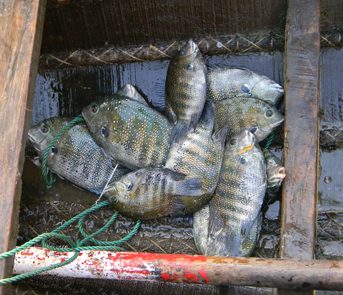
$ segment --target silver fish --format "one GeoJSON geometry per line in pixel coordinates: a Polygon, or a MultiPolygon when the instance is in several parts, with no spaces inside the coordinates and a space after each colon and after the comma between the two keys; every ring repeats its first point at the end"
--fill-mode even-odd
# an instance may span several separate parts
{"type": "Polygon", "coordinates": [[[235,68],[221,68],[217,67],[209,71],[207,75],[207,100],[212,101],[218,101],[230,98],[239,97],[254,97],[265,101],[277,107],[284,94],[284,89],[274,81],[263,75],[260,75],[247,69],[235,68]]]}
{"type": "MultiPolygon", "coordinates": [[[[97,146],[91,136],[85,123],[77,123],[64,132],[52,147],[48,155],[46,164],[49,169],[57,174],[61,177],[68,180],[78,186],[95,193],[100,194],[110,177],[113,170],[117,163],[106,157],[99,146],[97,146]]],[[[41,160],[42,160],[45,152],[48,146],[61,129],[69,123],[73,118],[52,118],[41,122],[37,125],[29,129],[28,138],[35,148],[41,160]]],[[[112,181],[118,180],[121,176],[130,170],[120,165],[118,167],[111,180],[112,181]]]]}

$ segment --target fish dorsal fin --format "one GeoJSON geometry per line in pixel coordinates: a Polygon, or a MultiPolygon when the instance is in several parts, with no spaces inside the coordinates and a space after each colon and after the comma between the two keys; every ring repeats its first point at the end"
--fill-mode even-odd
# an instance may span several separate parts
{"type": "Polygon", "coordinates": [[[146,101],[136,89],[135,87],[130,84],[125,84],[122,88],[118,90],[116,94],[124,96],[136,101],[137,101],[147,106],[149,106],[147,102],[146,101]]]}

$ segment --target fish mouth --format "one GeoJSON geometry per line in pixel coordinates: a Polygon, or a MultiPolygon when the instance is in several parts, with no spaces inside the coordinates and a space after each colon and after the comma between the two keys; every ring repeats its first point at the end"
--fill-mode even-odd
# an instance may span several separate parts
{"type": "Polygon", "coordinates": [[[114,182],[106,188],[105,188],[104,192],[104,196],[106,194],[107,197],[111,197],[114,196],[118,197],[122,194],[119,193],[126,190],[126,185],[120,182],[114,182]]]}
{"type": "Polygon", "coordinates": [[[285,168],[283,167],[279,167],[274,174],[274,176],[270,179],[272,182],[281,180],[281,181],[286,177],[285,168]]]}
{"type": "Polygon", "coordinates": [[[185,53],[184,57],[185,56],[189,56],[193,54],[197,54],[197,53],[199,50],[198,46],[191,38],[186,44],[183,49],[185,53]]]}

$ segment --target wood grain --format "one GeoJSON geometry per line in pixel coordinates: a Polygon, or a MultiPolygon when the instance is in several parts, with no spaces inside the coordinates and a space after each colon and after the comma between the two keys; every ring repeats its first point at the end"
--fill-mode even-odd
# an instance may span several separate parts
{"type": "MultiPolygon", "coordinates": [[[[286,110],[284,148],[284,164],[287,174],[283,186],[283,195],[281,211],[280,257],[288,259],[313,259],[316,234],[317,179],[318,151],[319,96],[320,24],[320,0],[289,0],[286,27],[285,102],[286,110]]],[[[289,294],[280,290],[279,294],[289,294]]]]}
{"type": "MultiPolygon", "coordinates": [[[[21,189],[21,174],[23,166],[25,145],[32,112],[33,98],[35,86],[45,9],[45,0],[3,0],[0,4],[1,15],[0,20],[0,51],[1,55],[0,64],[0,188],[0,254],[15,247],[18,227],[19,206],[21,189]]],[[[12,259],[0,260],[0,278],[12,276],[12,259]]],[[[0,294],[8,294],[4,287],[0,287],[0,294]]]]}

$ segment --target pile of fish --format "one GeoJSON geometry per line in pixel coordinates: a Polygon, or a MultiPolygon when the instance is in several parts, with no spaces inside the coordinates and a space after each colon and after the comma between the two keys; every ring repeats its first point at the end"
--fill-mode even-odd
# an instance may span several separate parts
{"type": "MultiPolygon", "coordinates": [[[[285,170],[280,160],[268,150],[263,151],[258,144],[283,122],[283,116],[276,107],[284,93],[282,87],[270,79],[245,69],[219,68],[208,69],[196,43],[190,39],[169,64],[166,80],[165,96],[167,117],[152,109],[134,87],[127,84],[113,96],[106,96],[85,107],[82,113],[86,123],[78,123],[63,133],[49,151],[46,164],[50,170],[80,187],[105,196],[119,213],[127,217],[143,220],[169,215],[178,216],[194,214],[194,236],[199,252],[206,255],[231,256],[245,256],[250,255],[258,239],[262,221],[262,207],[274,201],[285,175],[285,170]]],[[[50,118],[29,129],[29,138],[41,159],[52,140],[61,129],[70,122],[73,118],[50,118]]]]}

